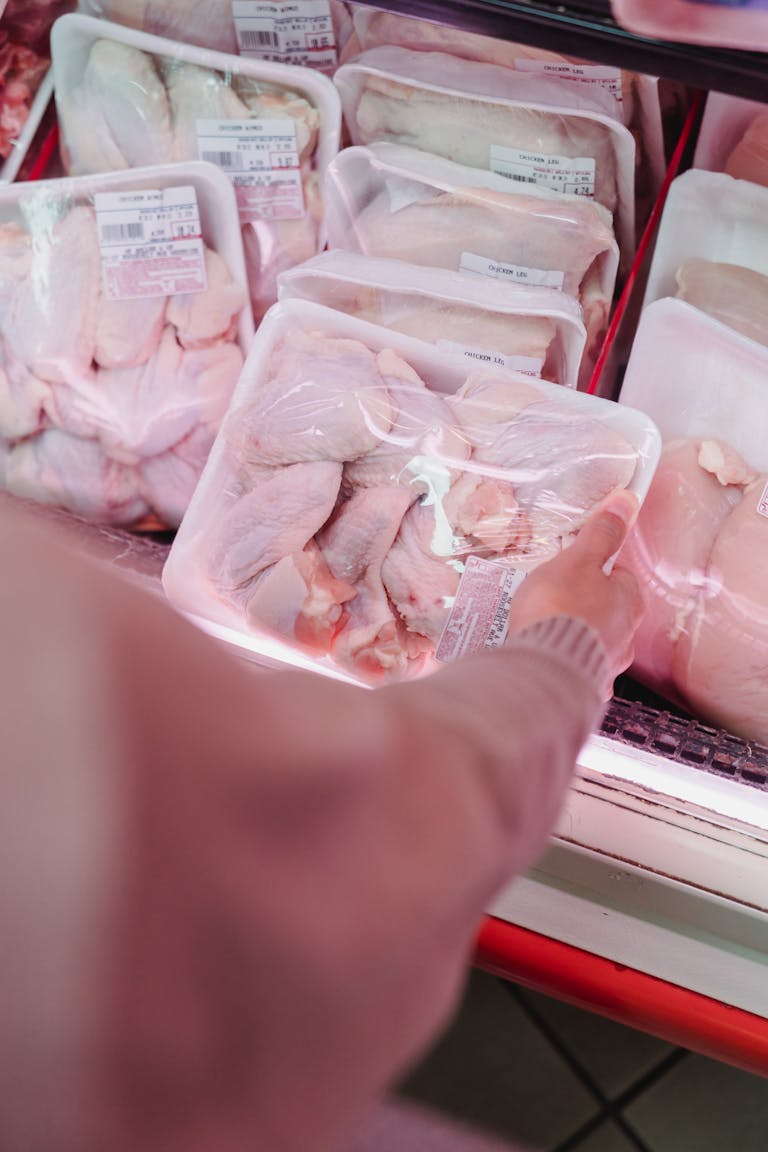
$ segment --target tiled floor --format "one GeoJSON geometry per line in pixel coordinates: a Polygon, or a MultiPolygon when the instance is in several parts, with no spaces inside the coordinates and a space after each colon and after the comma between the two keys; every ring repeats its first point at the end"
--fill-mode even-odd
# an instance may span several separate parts
{"type": "Polygon", "coordinates": [[[442,1040],[400,1087],[401,1094],[496,1136],[544,1152],[766,1152],[768,1148],[768,1082],[669,1045],[664,1042],[475,971],[457,1019],[442,1040]]]}

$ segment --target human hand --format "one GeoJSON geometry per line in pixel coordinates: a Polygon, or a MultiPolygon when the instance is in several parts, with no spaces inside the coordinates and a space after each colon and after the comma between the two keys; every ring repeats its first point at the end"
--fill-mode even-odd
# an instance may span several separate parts
{"type": "Polygon", "coordinates": [[[606,565],[622,546],[636,518],[639,505],[633,493],[623,490],[609,497],[589,518],[571,546],[552,560],[540,566],[525,579],[512,601],[509,619],[509,638],[540,620],[557,615],[565,615],[587,621],[600,636],[607,656],[610,674],[613,679],[631,664],[634,654],[634,636],[643,614],[644,605],[636,579],[630,571],[617,565],[609,575],[605,572],[606,565]]]}

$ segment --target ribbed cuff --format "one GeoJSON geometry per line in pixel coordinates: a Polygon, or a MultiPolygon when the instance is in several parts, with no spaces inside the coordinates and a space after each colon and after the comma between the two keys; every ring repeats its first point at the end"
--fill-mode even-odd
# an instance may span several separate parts
{"type": "Polygon", "coordinates": [[[604,646],[597,632],[585,621],[565,615],[559,615],[539,621],[510,638],[508,642],[522,648],[549,652],[573,668],[580,677],[592,683],[603,700],[610,693],[612,679],[604,646]]]}

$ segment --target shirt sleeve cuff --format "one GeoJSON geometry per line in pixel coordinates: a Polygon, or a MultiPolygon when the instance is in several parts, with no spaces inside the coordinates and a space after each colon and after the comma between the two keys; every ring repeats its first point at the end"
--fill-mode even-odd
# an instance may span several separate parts
{"type": "Polygon", "coordinates": [[[612,681],[606,652],[598,633],[585,621],[565,615],[558,615],[541,620],[511,637],[508,642],[517,647],[551,654],[570,667],[576,675],[592,684],[603,700],[610,696],[612,681]]]}

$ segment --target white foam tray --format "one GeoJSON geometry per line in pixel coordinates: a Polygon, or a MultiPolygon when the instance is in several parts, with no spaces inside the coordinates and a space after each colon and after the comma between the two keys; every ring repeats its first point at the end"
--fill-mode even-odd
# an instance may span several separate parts
{"type": "Polygon", "coordinates": [[[679,299],[663,299],[651,304],[642,315],[622,386],[620,402],[649,414],[665,441],[681,437],[718,437],[730,443],[755,469],[768,473],[768,350],[679,299]]]}
{"type": "Polygon", "coordinates": [[[722,172],[730,155],[757,114],[766,111],[766,104],[715,92],[708,94],[693,161],[694,168],[717,172],[722,172]]]}
{"type": "MultiPolygon", "coordinates": [[[[12,220],[26,226],[27,222],[19,209],[25,201],[33,203],[35,199],[57,197],[82,203],[90,201],[95,193],[115,191],[157,189],[190,185],[195,186],[199,205],[202,233],[205,243],[223,258],[234,280],[242,285],[247,297],[247,278],[234,189],[225,175],[213,165],[200,161],[168,165],[103,174],[15,184],[0,188],[0,221],[12,220]]],[[[238,342],[244,356],[248,355],[253,340],[254,326],[250,305],[246,303],[238,320],[238,342]]]]}
{"type": "Polygon", "coordinates": [[[0,185],[10,183],[15,180],[32,143],[51,99],[54,86],[52,69],[49,69],[43,79],[34,98],[26,121],[19,136],[15,142],[11,153],[0,169],[0,185]]]}
{"type": "MultiPolygon", "coordinates": [[[[300,330],[359,340],[375,351],[391,348],[411,365],[432,390],[452,395],[464,382],[471,371],[462,355],[439,351],[432,345],[307,301],[290,299],[273,306],[262,321],[230,406],[196,490],[174,542],[162,578],[168,599],[180,610],[230,644],[270,661],[303,667],[355,683],[363,683],[339,670],[329,658],[315,659],[268,634],[247,630],[241,613],[216,595],[202,559],[209,527],[225,513],[235,497],[225,495],[233,490],[227,443],[228,426],[242,407],[246,406],[266,376],[273,348],[285,334],[300,330]]],[[[638,464],[630,486],[642,502],[648,490],[660,455],[661,440],[654,424],[642,412],[550,383],[523,378],[565,411],[587,412],[621,433],[638,450],[638,464]]]]}
{"type": "MultiPolygon", "coordinates": [[[[337,70],[333,80],[340,92],[346,121],[354,144],[369,143],[355,137],[355,112],[368,76],[393,80],[410,86],[443,93],[452,99],[534,109],[555,117],[560,116],[570,119],[584,119],[603,126],[610,138],[616,162],[616,180],[618,199],[614,225],[624,264],[630,264],[635,248],[635,141],[630,131],[612,115],[598,110],[599,94],[579,90],[576,84],[567,104],[537,102],[526,95],[532,77],[493,65],[458,60],[443,53],[421,53],[395,48],[373,49],[337,70]],[[435,60],[445,81],[438,84],[428,78],[435,72],[435,60]],[[398,70],[402,63],[408,66],[408,74],[398,70]],[[465,75],[467,87],[461,87],[465,75]]],[[[552,77],[535,77],[543,89],[552,77]]],[[[559,85],[551,84],[552,91],[557,93],[559,85]]]]}
{"type": "Polygon", "coordinates": [[[676,272],[686,260],[697,257],[711,261],[737,264],[768,276],[768,189],[721,173],[691,170],[676,178],[671,185],[661,222],[645,294],[644,307],[660,298],[677,295],[676,272]]]}
{"type": "MultiPolygon", "coordinates": [[[[333,284],[372,288],[379,292],[384,303],[388,295],[399,298],[404,296],[419,297],[438,303],[448,303],[508,316],[547,317],[555,323],[558,369],[561,384],[575,389],[586,340],[586,331],[581,320],[581,310],[576,300],[554,289],[533,288],[511,285],[440,268],[426,268],[399,261],[333,249],[281,274],[278,280],[278,299],[303,299],[333,307],[333,284]]],[[[445,338],[450,338],[451,332],[446,329],[445,338]]]]}
{"type": "MultiPolygon", "coordinates": [[[[80,14],[68,14],[59,18],[52,28],[51,43],[55,92],[61,114],[71,93],[80,84],[93,44],[98,40],[109,39],[155,56],[162,56],[226,73],[251,77],[291,89],[304,96],[320,113],[320,127],[314,161],[315,168],[322,178],[328,165],[339,150],[341,126],[341,108],[339,96],[332,82],[323,74],[308,68],[230,55],[172,41],[160,37],[80,14]]],[[[325,245],[325,237],[321,236],[320,249],[325,245]]]]}

